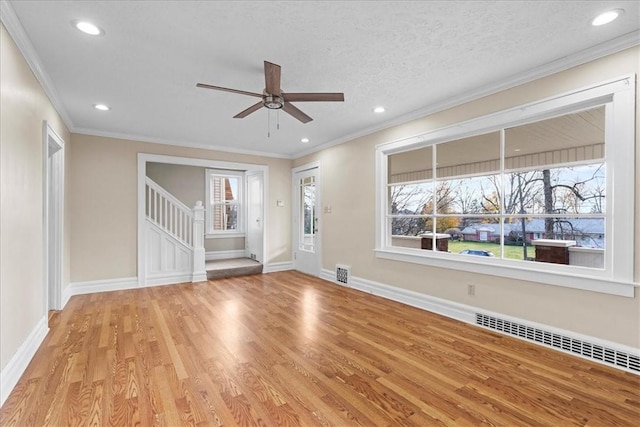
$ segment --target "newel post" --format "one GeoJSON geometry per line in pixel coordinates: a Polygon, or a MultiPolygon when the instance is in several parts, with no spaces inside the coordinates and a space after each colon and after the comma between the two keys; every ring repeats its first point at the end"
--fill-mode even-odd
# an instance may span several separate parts
{"type": "Polygon", "coordinates": [[[192,282],[207,281],[205,266],[204,232],[205,210],[202,201],[197,201],[193,209],[193,267],[192,282]]]}

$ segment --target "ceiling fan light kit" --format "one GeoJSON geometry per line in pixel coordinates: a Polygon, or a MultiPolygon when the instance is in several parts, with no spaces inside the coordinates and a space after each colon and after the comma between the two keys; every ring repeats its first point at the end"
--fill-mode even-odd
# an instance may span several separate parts
{"type": "Polygon", "coordinates": [[[280,96],[272,95],[265,95],[264,98],[263,104],[265,108],[270,109],[279,109],[283,108],[284,101],[283,100],[280,96]]]}
{"type": "Polygon", "coordinates": [[[224,91],[233,93],[262,98],[261,102],[255,104],[235,115],[234,118],[243,118],[263,107],[272,110],[277,110],[281,109],[304,124],[313,120],[312,118],[290,103],[293,102],[340,102],[344,101],[344,93],[283,93],[280,86],[281,80],[281,66],[264,60],[265,89],[262,94],[199,83],[195,86],[202,88],[224,91]]]}

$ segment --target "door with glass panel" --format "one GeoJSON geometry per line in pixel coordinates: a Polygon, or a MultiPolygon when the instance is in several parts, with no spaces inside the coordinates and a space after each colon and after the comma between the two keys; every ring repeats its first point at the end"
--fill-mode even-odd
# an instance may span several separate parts
{"type": "Polygon", "coordinates": [[[294,204],[293,219],[293,252],[295,269],[302,272],[316,276],[320,275],[321,264],[320,239],[320,220],[319,215],[320,209],[318,181],[318,167],[302,170],[294,170],[293,183],[294,204]]]}

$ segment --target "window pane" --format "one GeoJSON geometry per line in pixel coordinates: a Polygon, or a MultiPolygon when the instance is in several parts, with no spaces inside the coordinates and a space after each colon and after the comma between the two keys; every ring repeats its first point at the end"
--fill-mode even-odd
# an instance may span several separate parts
{"type": "Polygon", "coordinates": [[[211,197],[212,203],[233,202],[238,202],[239,188],[240,181],[238,177],[229,177],[212,175],[211,197]]]}
{"type": "Polygon", "coordinates": [[[299,249],[307,251],[313,251],[315,246],[316,223],[317,219],[316,214],[316,193],[315,176],[310,176],[300,180],[300,197],[302,202],[300,209],[302,210],[301,215],[303,219],[300,225],[301,229],[299,235],[300,236],[299,249]]]}
{"type": "Polygon", "coordinates": [[[500,132],[493,132],[491,133],[465,138],[436,145],[436,161],[437,167],[436,174],[437,178],[445,178],[460,177],[472,175],[492,175],[497,174],[500,170],[500,132]]]}
{"type": "Polygon", "coordinates": [[[420,183],[395,185],[389,186],[389,206],[391,215],[418,215],[431,213],[433,209],[432,194],[432,182],[424,182],[420,183]]]}
{"type": "Polygon", "coordinates": [[[388,183],[403,183],[428,180],[432,178],[432,146],[411,150],[406,152],[393,154],[388,157],[388,183]]]}
{"type": "Polygon", "coordinates": [[[505,174],[505,214],[569,214],[592,213],[605,213],[606,184],[605,179],[605,163],[569,166],[522,172],[514,172],[505,174]]]}
{"type": "Polygon", "coordinates": [[[494,257],[501,258],[500,235],[500,222],[497,217],[484,217],[456,217],[438,218],[438,221],[446,220],[448,225],[452,225],[452,220],[458,221],[456,226],[443,231],[451,236],[449,243],[449,251],[452,253],[474,256],[494,257]]]}
{"type": "Polygon", "coordinates": [[[605,147],[605,110],[604,105],[596,108],[511,128],[505,130],[505,169],[543,168],[540,167],[577,162],[581,162],[604,159],[605,147]]]}
{"type": "Polygon", "coordinates": [[[238,230],[238,206],[235,204],[214,204],[213,209],[213,230],[215,231],[238,230]]]}
{"type": "Polygon", "coordinates": [[[513,259],[525,259],[524,246],[526,242],[526,259],[533,261],[597,268],[604,268],[604,260],[605,222],[604,218],[579,218],[557,217],[534,218],[507,218],[504,225],[505,235],[505,257],[513,259]]]}
{"type": "Polygon", "coordinates": [[[238,191],[239,183],[239,178],[231,177],[233,178],[226,178],[225,187],[225,201],[238,201],[238,197],[239,195],[238,191]]]}
{"type": "Polygon", "coordinates": [[[500,213],[500,179],[499,175],[490,175],[440,181],[436,184],[437,213],[442,214],[488,215],[500,213]]]}
{"type": "Polygon", "coordinates": [[[431,231],[431,217],[395,217],[389,219],[390,223],[391,236],[417,236],[426,232],[431,231]]]}

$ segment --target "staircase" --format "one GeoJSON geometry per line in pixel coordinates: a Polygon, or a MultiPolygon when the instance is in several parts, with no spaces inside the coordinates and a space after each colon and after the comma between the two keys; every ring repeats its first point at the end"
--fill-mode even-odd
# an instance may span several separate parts
{"type": "Polygon", "coordinates": [[[225,259],[205,262],[204,235],[204,208],[201,201],[196,202],[196,206],[191,209],[150,178],[146,176],[145,197],[145,244],[146,268],[145,285],[151,286],[155,285],[204,281],[220,278],[262,273],[263,265],[250,258],[225,259]]]}
{"type": "Polygon", "coordinates": [[[154,285],[187,282],[207,281],[205,267],[204,232],[204,208],[201,201],[196,202],[195,208],[189,208],[167,191],[148,177],[146,177],[145,194],[145,223],[146,285],[154,285]]]}

